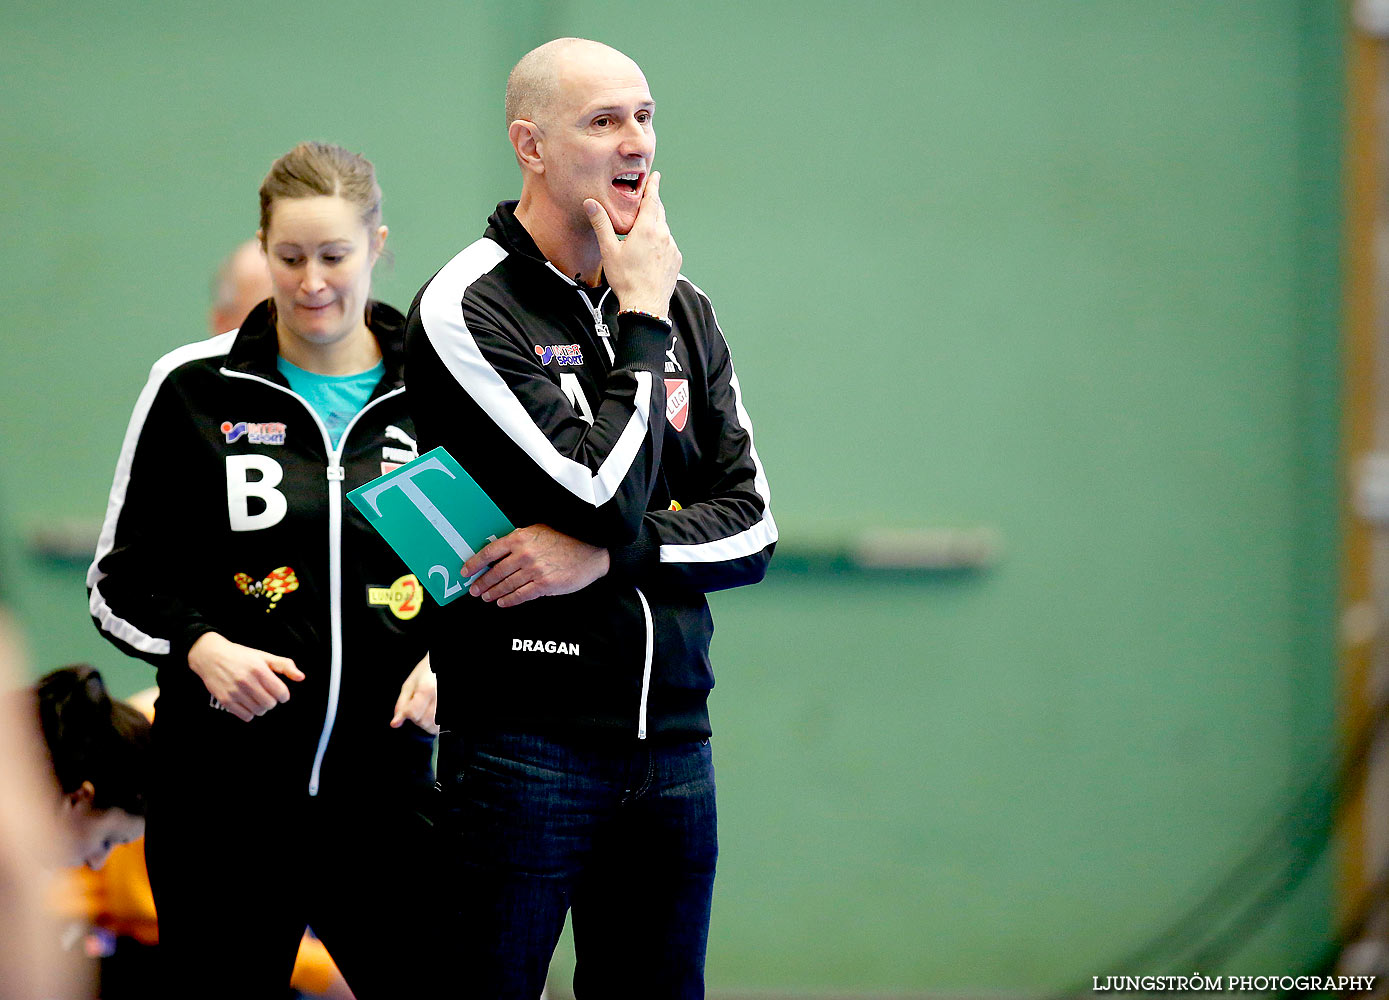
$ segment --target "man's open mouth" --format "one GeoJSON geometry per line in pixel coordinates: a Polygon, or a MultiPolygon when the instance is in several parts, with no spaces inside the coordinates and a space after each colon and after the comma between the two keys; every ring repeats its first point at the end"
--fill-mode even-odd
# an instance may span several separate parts
{"type": "Polygon", "coordinates": [[[640,172],[628,172],[617,175],[612,182],[613,186],[620,188],[630,193],[635,194],[640,188],[641,181],[644,175],[640,172]]]}

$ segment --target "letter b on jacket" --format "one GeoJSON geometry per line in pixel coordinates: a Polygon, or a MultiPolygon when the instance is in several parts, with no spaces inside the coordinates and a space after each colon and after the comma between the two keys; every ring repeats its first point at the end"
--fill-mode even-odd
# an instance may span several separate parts
{"type": "Polygon", "coordinates": [[[226,457],[227,499],[231,531],[248,531],[269,528],[280,522],[287,512],[287,501],[283,493],[275,488],[283,479],[283,470],[277,461],[269,456],[252,454],[226,457]],[[249,500],[253,496],[264,502],[264,510],[251,514],[249,500]]]}

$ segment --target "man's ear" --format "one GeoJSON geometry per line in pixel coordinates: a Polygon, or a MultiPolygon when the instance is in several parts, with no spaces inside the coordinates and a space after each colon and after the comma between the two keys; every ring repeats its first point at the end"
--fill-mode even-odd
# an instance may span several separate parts
{"type": "Polygon", "coordinates": [[[524,170],[540,174],[544,173],[543,148],[543,136],[538,126],[533,122],[519,118],[509,125],[508,135],[519,163],[524,170]]]}

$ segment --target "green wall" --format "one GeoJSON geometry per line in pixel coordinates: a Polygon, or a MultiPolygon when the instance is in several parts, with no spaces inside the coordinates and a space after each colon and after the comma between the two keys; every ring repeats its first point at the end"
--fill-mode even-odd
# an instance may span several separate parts
{"type": "MultiPolygon", "coordinates": [[[[6,522],[3,588],[24,619],[37,666],[89,658],[125,693],[149,681],[142,664],[122,664],[86,623],[80,566],[33,558],[24,541],[35,526],[99,517],[128,410],[155,356],[201,335],[210,272],[226,249],[255,230],[255,189],[270,160],[301,138],[328,138],[362,150],[378,164],[395,258],[377,292],[400,305],[518,186],[500,121],[503,74],[526,48],[558,33],[602,37],[642,62],[657,100],[663,195],[690,274],[717,302],[756,425],[787,555],[855,525],[995,527],[1005,542],[996,568],[928,576],[777,570],[756,589],[717,595],[715,722],[723,851],[708,966],[711,990],[1043,993],[1099,974],[1292,972],[1309,963],[1329,938],[1332,870],[1325,858],[1235,954],[1153,954],[1140,969],[1115,964],[1181,915],[1274,824],[1277,808],[1333,745],[1342,28],[1336,4],[1311,2],[767,2],[660,5],[622,1],[364,4],[88,3],[2,12],[4,119],[6,365],[0,366],[0,481],[6,522]]],[[[1302,843],[1293,827],[1275,836],[1258,873],[1276,885],[1302,843]]]]}

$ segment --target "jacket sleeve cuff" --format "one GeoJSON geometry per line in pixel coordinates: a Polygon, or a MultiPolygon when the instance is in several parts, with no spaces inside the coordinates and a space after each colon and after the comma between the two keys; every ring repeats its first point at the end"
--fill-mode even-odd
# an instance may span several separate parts
{"type": "Polygon", "coordinates": [[[615,356],[615,367],[640,369],[663,372],[665,358],[664,353],[671,331],[671,325],[658,318],[641,313],[627,312],[618,314],[618,332],[615,356]]]}
{"type": "Polygon", "coordinates": [[[171,641],[170,652],[173,661],[187,667],[188,654],[191,648],[204,634],[217,631],[213,625],[199,616],[179,630],[175,640],[171,641]]]}
{"type": "Polygon", "coordinates": [[[635,541],[626,545],[609,548],[610,572],[614,577],[625,581],[638,582],[658,567],[660,543],[653,520],[644,517],[635,541]]]}

